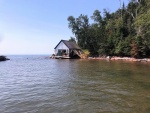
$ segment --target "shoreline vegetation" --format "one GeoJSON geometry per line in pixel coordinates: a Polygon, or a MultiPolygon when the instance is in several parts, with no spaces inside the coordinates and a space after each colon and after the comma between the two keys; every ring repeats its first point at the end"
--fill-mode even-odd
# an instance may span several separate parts
{"type": "Polygon", "coordinates": [[[80,59],[90,59],[88,60],[92,59],[99,60],[104,60],[117,61],[121,61],[134,62],[145,62],[150,63],[150,58],[139,58],[129,57],[121,56],[123,57],[119,56],[104,56],[106,55],[102,56],[95,56],[97,57],[90,56],[90,52],[87,50],[83,50],[84,54],[82,54],[82,58],[80,59]]]}
{"type": "Polygon", "coordinates": [[[11,60],[5,56],[0,56],[0,61],[2,61],[11,60]]]}
{"type": "Polygon", "coordinates": [[[113,12],[112,13],[105,9],[102,12],[96,9],[90,17],[88,15],[82,14],[77,17],[71,16],[68,17],[68,26],[71,30],[74,36],[75,37],[70,37],[70,40],[76,41],[77,44],[84,50],[88,50],[90,54],[90,58],[104,59],[106,58],[101,57],[99,58],[99,56],[118,56],[109,58],[112,60],[118,60],[139,61],[145,61],[149,62],[150,54],[150,0],[130,0],[129,4],[126,7],[123,2],[122,5],[117,11],[113,12]]]}

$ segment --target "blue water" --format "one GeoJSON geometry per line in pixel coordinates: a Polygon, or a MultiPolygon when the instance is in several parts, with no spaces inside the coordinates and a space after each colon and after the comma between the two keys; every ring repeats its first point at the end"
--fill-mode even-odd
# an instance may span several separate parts
{"type": "Polygon", "coordinates": [[[17,55],[15,56],[8,56],[11,60],[4,62],[0,62],[0,113],[149,113],[150,111],[150,64],[144,63],[115,62],[111,61],[91,60],[72,60],[67,59],[63,60],[59,59],[49,59],[48,55],[17,55]]]}

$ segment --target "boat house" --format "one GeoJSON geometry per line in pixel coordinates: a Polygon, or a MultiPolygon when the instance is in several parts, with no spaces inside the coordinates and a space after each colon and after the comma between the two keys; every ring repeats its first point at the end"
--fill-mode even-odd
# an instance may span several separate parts
{"type": "Polygon", "coordinates": [[[54,49],[55,49],[55,58],[81,58],[81,55],[83,52],[79,46],[74,42],[65,40],[61,40],[56,46],[54,49]]]}

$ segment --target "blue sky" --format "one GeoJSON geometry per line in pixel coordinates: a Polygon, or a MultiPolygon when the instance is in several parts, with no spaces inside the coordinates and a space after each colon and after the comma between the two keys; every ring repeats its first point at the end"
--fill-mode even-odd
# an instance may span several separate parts
{"type": "MultiPolygon", "coordinates": [[[[85,14],[89,16],[90,17],[96,9],[101,10],[99,11],[103,12],[103,9],[107,9],[111,12],[113,12],[117,10],[120,6],[119,0],[64,0],[0,0],[0,55],[3,54],[3,55],[12,54],[50,54],[54,52],[54,48],[61,39],[67,40],[73,35],[71,31],[72,30],[68,28],[68,24],[67,17],[73,15],[71,16],[77,17],[81,14],[85,14]]],[[[129,0],[120,0],[123,2],[127,5],[128,1],[129,0]]]]}

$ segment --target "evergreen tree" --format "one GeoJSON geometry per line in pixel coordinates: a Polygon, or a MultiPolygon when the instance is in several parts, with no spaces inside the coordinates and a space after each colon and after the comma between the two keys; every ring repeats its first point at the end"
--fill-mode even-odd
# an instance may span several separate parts
{"type": "Polygon", "coordinates": [[[92,56],[105,55],[109,55],[114,56],[112,55],[121,56],[129,56],[137,58],[150,57],[150,5],[150,0],[130,0],[130,1],[127,7],[125,7],[124,2],[117,11],[113,13],[108,13],[110,12],[105,9],[104,8],[103,15],[102,17],[100,10],[95,10],[91,18],[94,22],[90,24],[89,23],[89,19],[87,15],[82,15],[82,14],[77,18],[72,17],[74,16],[69,16],[68,18],[69,24],[69,28],[73,30],[71,31],[73,32],[80,47],[84,49],[88,49],[90,52],[92,56]]]}

